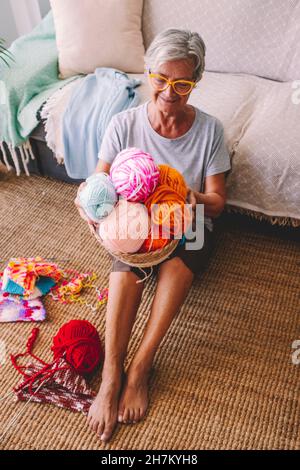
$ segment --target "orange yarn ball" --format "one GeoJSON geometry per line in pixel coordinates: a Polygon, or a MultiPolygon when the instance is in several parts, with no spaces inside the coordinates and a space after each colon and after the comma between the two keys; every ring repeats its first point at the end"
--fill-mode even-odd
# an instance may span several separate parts
{"type": "Polygon", "coordinates": [[[139,251],[139,253],[143,253],[153,251],[155,251],[164,247],[171,241],[170,239],[158,238],[159,239],[153,238],[152,239],[150,235],[148,238],[149,239],[146,239],[139,251]]]}
{"type": "Polygon", "coordinates": [[[151,231],[149,236],[144,242],[139,251],[142,252],[154,251],[165,246],[176,236],[185,231],[190,220],[190,213],[186,210],[185,205],[187,194],[187,187],[183,176],[175,169],[166,165],[159,165],[160,174],[158,184],[155,191],[146,199],[145,204],[151,217],[151,231]],[[153,238],[154,235],[158,238],[153,238]],[[156,206],[152,208],[155,203],[156,206]]]}
{"type": "Polygon", "coordinates": [[[185,180],[181,173],[177,170],[167,165],[159,165],[159,180],[158,184],[166,184],[184,198],[185,201],[187,195],[187,188],[185,180]]]}

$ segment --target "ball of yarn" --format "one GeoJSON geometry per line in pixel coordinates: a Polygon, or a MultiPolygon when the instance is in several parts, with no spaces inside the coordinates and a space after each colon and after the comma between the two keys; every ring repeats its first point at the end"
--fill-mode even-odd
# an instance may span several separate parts
{"type": "Polygon", "coordinates": [[[129,201],[134,202],[144,202],[147,198],[155,189],[157,185],[159,177],[159,171],[151,155],[135,147],[131,147],[123,150],[117,155],[112,164],[110,170],[110,176],[117,193],[129,201]]]}
{"type": "Polygon", "coordinates": [[[83,375],[91,373],[97,366],[104,356],[102,347],[99,335],[95,327],[89,322],[85,320],[71,320],[60,328],[53,340],[52,350],[54,355],[54,359],[64,358],[78,373],[83,375]]]}
{"type": "Polygon", "coordinates": [[[164,238],[161,236],[158,238],[153,238],[150,234],[141,247],[139,251],[139,253],[147,253],[151,251],[155,251],[163,248],[170,243],[171,239],[169,238],[164,238]]]}
{"type": "Polygon", "coordinates": [[[187,186],[185,180],[183,176],[179,171],[174,168],[167,165],[159,165],[159,180],[158,184],[166,184],[179,194],[186,200],[187,194],[187,186]]]}
{"type": "MultiPolygon", "coordinates": [[[[166,184],[176,191],[179,195],[183,197],[186,203],[187,193],[188,189],[184,178],[182,174],[177,170],[167,165],[159,165],[159,170],[160,174],[159,179],[159,184],[166,184]]],[[[177,211],[174,213],[177,219],[174,225],[178,227],[177,230],[181,230],[183,233],[187,231],[188,228],[192,222],[192,214],[191,209],[184,204],[181,207],[182,212],[177,211]]]]}
{"type": "Polygon", "coordinates": [[[92,175],[86,179],[86,185],[79,194],[79,200],[83,209],[90,219],[98,223],[111,212],[118,199],[117,193],[111,180],[108,174],[101,172],[92,175]]]}
{"type": "Polygon", "coordinates": [[[120,199],[112,212],[100,224],[98,228],[98,233],[103,242],[104,247],[110,252],[133,253],[137,252],[145,240],[148,236],[150,225],[149,217],[146,207],[139,203],[130,202],[124,199],[120,199]]]}
{"type": "Polygon", "coordinates": [[[183,176],[175,169],[166,165],[159,165],[160,176],[158,184],[154,192],[149,196],[145,202],[148,212],[151,217],[151,230],[149,236],[138,252],[143,252],[154,251],[167,245],[171,240],[185,232],[191,221],[191,213],[185,205],[187,194],[187,187],[183,176]]]}

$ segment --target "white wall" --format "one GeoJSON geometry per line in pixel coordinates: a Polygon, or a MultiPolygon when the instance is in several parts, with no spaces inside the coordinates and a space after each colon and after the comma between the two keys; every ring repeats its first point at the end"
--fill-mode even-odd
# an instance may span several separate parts
{"type": "Polygon", "coordinates": [[[6,46],[9,46],[13,40],[17,38],[17,31],[16,26],[12,12],[10,2],[10,0],[1,0],[0,9],[1,9],[0,22],[0,37],[6,40],[6,46]]]}
{"type": "MultiPolygon", "coordinates": [[[[18,38],[18,29],[15,21],[11,4],[10,0],[0,0],[0,37],[6,40],[6,46],[8,47],[14,39],[18,38]]],[[[41,16],[43,17],[49,11],[50,7],[49,0],[38,0],[40,8],[41,16]]],[[[25,0],[18,0],[23,1],[25,0]]]]}

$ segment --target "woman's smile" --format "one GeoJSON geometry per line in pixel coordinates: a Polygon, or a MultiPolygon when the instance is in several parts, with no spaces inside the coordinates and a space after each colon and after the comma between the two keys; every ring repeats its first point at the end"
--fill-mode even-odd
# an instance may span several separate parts
{"type": "Polygon", "coordinates": [[[160,94],[159,98],[160,96],[160,100],[161,99],[166,103],[171,104],[175,102],[176,100],[177,102],[177,99],[171,100],[163,98],[160,94]]]}

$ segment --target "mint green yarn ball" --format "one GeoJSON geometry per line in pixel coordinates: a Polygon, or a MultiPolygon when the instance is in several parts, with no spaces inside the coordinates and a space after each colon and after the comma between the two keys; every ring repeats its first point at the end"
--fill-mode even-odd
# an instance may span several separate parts
{"type": "Polygon", "coordinates": [[[99,222],[111,212],[117,202],[118,198],[117,194],[108,174],[101,172],[89,176],[86,180],[87,185],[80,191],[79,195],[80,205],[91,220],[97,223],[99,222]]]}

